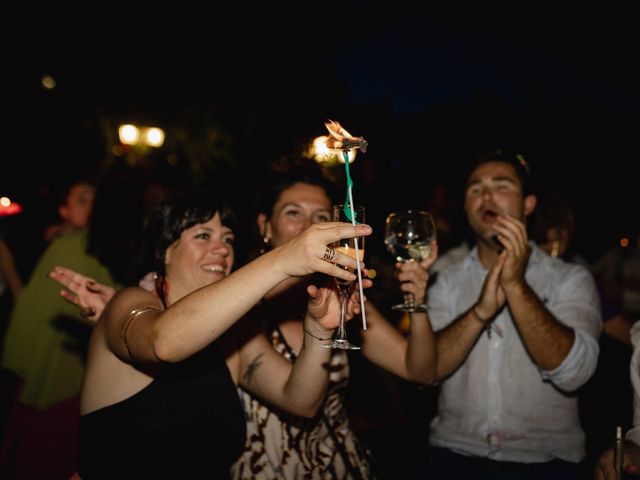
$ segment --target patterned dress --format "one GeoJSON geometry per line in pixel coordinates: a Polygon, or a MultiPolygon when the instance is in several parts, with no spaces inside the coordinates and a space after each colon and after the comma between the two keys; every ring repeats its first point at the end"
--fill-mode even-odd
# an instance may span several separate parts
{"type": "MultiPolygon", "coordinates": [[[[236,479],[375,479],[371,454],[360,442],[350,427],[343,403],[343,391],[348,381],[349,369],[346,352],[341,350],[333,350],[329,388],[323,407],[315,418],[309,419],[293,416],[273,407],[269,407],[242,389],[238,389],[245,411],[247,422],[247,432],[245,452],[232,468],[231,477],[236,479]]],[[[279,328],[275,327],[270,334],[274,348],[289,361],[295,361],[295,354],[286,342],[279,328]]]]}

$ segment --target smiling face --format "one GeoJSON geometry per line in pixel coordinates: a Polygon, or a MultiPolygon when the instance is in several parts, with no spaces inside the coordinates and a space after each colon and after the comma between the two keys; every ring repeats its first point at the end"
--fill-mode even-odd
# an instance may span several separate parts
{"type": "Polygon", "coordinates": [[[480,165],[469,175],[465,196],[465,209],[469,223],[476,234],[478,240],[484,240],[490,242],[495,233],[493,226],[499,215],[508,215],[524,222],[525,216],[532,212],[535,206],[535,197],[531,195],[524,197],[520,181],[513,167],[507,163],[498,161],[491,161],[480,165]]]}
{"type": "Polygon", "coordinates": [[[170,304],[201,287],[214,283],[230,274],[234,261],[234,234],[230,228],[222,225],[219,213],[216,213],[209,221],[195,225],[182,231],[179,239],[168,248],[165,255],[166,269],[166,279],[169,286],[170,304]]]}
{"type": "Polygon", "coordinates": [[[324,189],[320,186],[302,183],[296,183],[283,191],[274,205],[269,220],[264,213],[258,216],[258,226],[262,235],[270,239],[273,247],[277,247],[296,235],[310,225],[316,223],[331,221],[331,201],[324,189]]]}

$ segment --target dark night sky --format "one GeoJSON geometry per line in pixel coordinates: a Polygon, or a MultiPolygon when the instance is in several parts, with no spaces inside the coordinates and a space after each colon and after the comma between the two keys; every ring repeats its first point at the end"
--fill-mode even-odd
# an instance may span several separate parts
{"type": "Polygon", "coordinates": [[[454,191],[460,183],[461,164],[487,146],[510,145],[526,153],[534,171],[547,186],[565,195],[577,210],[579,247],[593,256],[606,248],[616,237],[638,226],[636,208],[640,199],[635,163],[639,100],[637,67],[638,37],[630,12],[616,9],[512,12],[496,8],[460,6],[458,11],[438,11],[427,5],[421,13],[409,2],[394,2],[395,11],[350,1],[335,16],[331,28],[267,23],[247,34],[248,25],[223,35],[212,25],[180,25],[192,32],[178,34],[178,29],[123,30],[106,37],[88,28],[68,42],[58,29],[50,28],[31,52],[5,56],[6,117],[17,119],[6,143],[0,188],[16,196],[32,196],[39,186],[66,176],[70,170],[102,162],[110,145],[105,129],[121,120],[145,120],[188,133],[188,140],[200,142],[208,124],[223,132],[229,142],[214,172],[228,175],[227,189],[241,199],[256,185],[247,172],[258,172],[265,161],[323,132],[327,117],[341,121],[353,134],[366,136],[371,149],[352,167],[358,195],[382,216],[396,206],[425,204],[434,184],[443,183],[454,191]],[[59,83],[54,92],[43,91],[38,84],[43,73],[51,73],[59,83]],[[137,50],[132,58],[119,52],[126,42],[136,42],[137,50]]]}

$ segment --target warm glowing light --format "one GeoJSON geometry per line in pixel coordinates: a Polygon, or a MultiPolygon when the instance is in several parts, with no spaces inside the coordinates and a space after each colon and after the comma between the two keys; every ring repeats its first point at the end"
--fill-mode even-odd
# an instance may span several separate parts
{"type": "Polygon", "coordinates": [[[155,127],[151,127],[153,128],[148,128],[145,132],[145,143],[150,146],[155,147],[160,147],[164,144],[165,134],[162,129],[155,127]]]}
{"type": "Polygon", "coordinates": [[[624,248],[628,247],[629,245],[629,238],[625,237],[624,237],[620,239],[620,246],[624,248]]]}
{"type": "Polygon", "coordinates": [[[22,206],[16,202],[12,202],[8,197],[0,197],[0,216],[9,216],[19,214],[22,210],[22,206]]]}
{"type": "Polygon", "coordinates": [[[118,131],[120,140],[122,144],[129,145],[133,145],[137,143],[140,137],[139,129],[135,126],[130,124],[124,124],[119,127],[118,131]]]}
{"type": "Polygon", "coordinates": [[[348,150],[354,148],[360,148],[364,154],[366,151],[368,143],[363,137],[355,137],[353,136],[337,122],[330,120],[324,124],[330,134],[328,141],[328,148],[336,150],[348,150]]]}
{"type": "Polygon", "coordinates": [[[57,83],[55,79],[51,76],[47,74],[44,74],[41,78],[41,84],[44,89],[48,90],[52,90],[56,87],[57,83]]]}
{"type": "Polygon", "coordinates": [[[377,274],[377,273],[375,269],[369,269],[367,273],[367,277],[370,279],[372,279],[376,278],[377,274]]]}
{"type": "MultiPolygon", "coordinates": [[[[327,164],[344,163],[344,159],[342,151],[329,148],[328,144],[330,139],[328,136],[321,136],[314,139],[310,148],[310,156],[314,158],[318,163],[327,164]]],[[[355,148],[348,150],[348,156],[350,165],[355,159],[356,153],[356,149],[355,148]]]]}
{"type": "Polygon", "coordinates": [[[161,147],[165,140],[165,132],[161,129],[157,127],[141,127],[131,124],[123,124],[118,129],[119,138],[122,145],[135,146],[144,146],[144,145],[156,148],[161,147]]]}

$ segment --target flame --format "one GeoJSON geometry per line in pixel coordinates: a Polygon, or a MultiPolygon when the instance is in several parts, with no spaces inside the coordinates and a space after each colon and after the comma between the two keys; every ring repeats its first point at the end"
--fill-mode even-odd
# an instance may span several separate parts
{"type": "Polygon", "coordinates": [[[338,142],[339,144],[330,146],[332,147],[329,148],[340,149],[342,145],[342,140],[346,138],[353,138],[353,136],[337,122],[330,120],[324,124],[332,137],[331,142],[338,142]]]}
{"type": "MultiPolygon", "coordinates": [[[[309,154],[319,163],[324,164],[334,164],[339,162],[344,163],[344,158],[341,149],[330,148],[330,137],[326,136],[319,136],[313,140],[312,144],[309,150],[309,154]]],[[[349,164],[354,162],[356,155],[356,148],[351,148],[348,152],[349,164]]]]}
{"type": "Polygon", "coordinates": [[[328,148],[336,150],[350,150],[356,148],[360,148],[363,153],[366,152],[367,144],[363,137],[355,137],[353,136],[337,122],[330,120],[324,124],[331,135],[327,143],[328,148]]]}
{"type": "Polygon", "coordinates": [[[330,136],[321,136],[314,139],[309,150],[309,156],[313,157],[319,163],[329,164],[344,163],[344,151],[348,152],[349,164],[355,160],[356,153],[356,149],[360,148],[365,153],[368,144],[365,139],[361,137],[354,137],[336,121],[328,120],[325,124],[330,136]]]}

